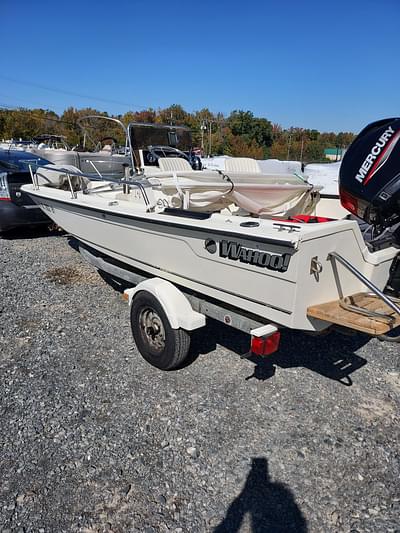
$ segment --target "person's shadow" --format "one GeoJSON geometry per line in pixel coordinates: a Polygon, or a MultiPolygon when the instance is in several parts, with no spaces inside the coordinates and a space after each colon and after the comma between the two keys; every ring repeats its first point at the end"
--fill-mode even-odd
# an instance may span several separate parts
{"type": "Polygon", "coordinates": [[[306,521],[296,503],[290,490],[284,484],[271,482],[268,472],[268,461],[262,457],[252,458],[252,465],[242,492],[230,505],[223,521],[215,528],[213,533],[235,533],[239,532],[244,517],[248,512],[250,520],[252,533],[307,533],[306,521]]]}

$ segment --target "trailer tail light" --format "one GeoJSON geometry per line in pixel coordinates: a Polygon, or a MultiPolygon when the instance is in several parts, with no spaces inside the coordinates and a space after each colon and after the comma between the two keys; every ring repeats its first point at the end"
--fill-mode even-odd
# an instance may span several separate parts
{"type": "Polygon", "coordinates": [[[0,173],[0,201],[11,201],[7,178],[7,173],[0,173]]]}
{"type": "Polygon", "coordinates": [[[277,331],[267,336],[257,337],[253,336],[251,340],[251,349],[252,353],[262,356],[266,356],[271,354],[277,351],[279,346],[280,338],[280,333],[281,332],[277,331]]]}

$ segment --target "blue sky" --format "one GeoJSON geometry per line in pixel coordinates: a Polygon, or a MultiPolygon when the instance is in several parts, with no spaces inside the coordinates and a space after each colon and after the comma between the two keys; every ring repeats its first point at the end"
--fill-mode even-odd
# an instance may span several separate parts
{"type": "Polygon", "coordinates": [[[400,108],[400,0],[339,0],[335,2],[296,0],[201,1],[196,3],[179,1],[71,0],[67,2],[19,0],[0,0],[1,39],[0,106],[48,107],[60,114],[68,105],[80,108],[89,106],[114,114],[151,107],[157,109],[178,103],[190,112],[204,108],[227,115],[234,109],[249,110],[285,127],[294,126],[329,131],[358,131],[369,122],[386,116],[399,116],[400,108]]]}

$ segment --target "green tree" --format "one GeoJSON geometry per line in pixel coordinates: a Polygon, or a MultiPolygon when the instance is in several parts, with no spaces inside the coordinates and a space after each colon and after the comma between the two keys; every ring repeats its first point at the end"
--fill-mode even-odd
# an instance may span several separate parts
{"type": "Polygon", "coordinates": [[[254,117],[253,113],[249,111],[236,110],[231,113],[226,122],[233,135],[237,136],[239,135],[243,137],[244,142],[250,145],[253,140],[258,146],[263,148],[263,155],[265,154],[268,148],[272,146],[273,138],[273,127],[271,122],[264,118],[258,118],[254,117]]]}
{"type": "Polygon", "coordinates": [[[185,110],[179,104],[174,104],[162,110],[159,110],[158,115],[159,122],[166,124],[177,124],[181,125],[185,124],[188,115],[185,110]]]}

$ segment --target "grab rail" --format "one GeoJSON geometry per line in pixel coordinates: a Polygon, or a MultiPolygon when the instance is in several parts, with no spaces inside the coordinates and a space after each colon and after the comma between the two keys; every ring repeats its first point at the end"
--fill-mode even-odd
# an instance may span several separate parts
{"type": "Polygon", "coordinates": [[[90,163],[100,178],[102,178],[101,174],[97,168],[92,160],[88,159],[84,162],[89,163],[90,163]]]}
{"type": "MultiPolygon", "coordinates": [[[[62,167],[50,168],[44,165],[37,165],[34,173],[32,169],[30,164],[29,167],[32,181],[35,189],[40,189],[37,174],[38,169],[41,168],[66,174],[71,193],[71,197],[75,199],[77,198],[76,192],[73,188],[71,180],[71,176],[75,176],[86,179],[90,181],[106,181],[114,185],[119,185],[123,187],[127,185],[135,186],[141,191],[146,208],[149,208],[151,204],[144,186],[140,181],[127,177],[122,178],[104,177],[99,173],[99,176],[95,176],[69,170],[62,167]]],[[[90,189],[85,193],[90,195],[90,189]]]]}
{"type": "Polygon", "coordinates": [[[330,260],[333,258],[337,260],[346,268],[365,285],[377,296],[382,300],[393,310],[400,316],[400,307],[397,306],[390,297],[387,296],[360,272],[349,262],[339,254],[336,252],[329,252],[327,259],[330,260]]]}

